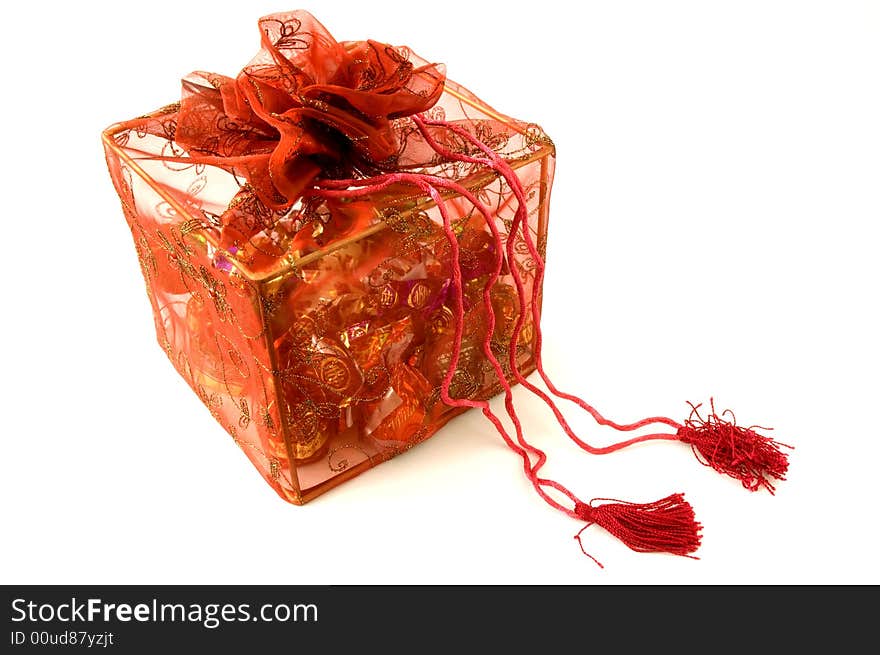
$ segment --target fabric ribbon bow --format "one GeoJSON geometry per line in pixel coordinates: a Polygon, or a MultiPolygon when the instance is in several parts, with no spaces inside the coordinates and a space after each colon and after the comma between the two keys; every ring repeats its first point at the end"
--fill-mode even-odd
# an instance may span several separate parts
{"type": "Polygon", "coordinates": [[[374,41],[337,42],[322,24],[305,11],[270,17],[260,19],[262,49],[235,79],[211,73],[196,72],[184,79],[175,140],[196,162],[223,167],[245,178],[264,205],[275,210],[289,209],[318,176],[334,178],[372,175],[382,171],[395,170],[401,146],[394,127],[394,120],[427,111],[440,99],[446,78],[441,65],[433,64],[416,67],[407,59],[407,51],[374,41]]]}

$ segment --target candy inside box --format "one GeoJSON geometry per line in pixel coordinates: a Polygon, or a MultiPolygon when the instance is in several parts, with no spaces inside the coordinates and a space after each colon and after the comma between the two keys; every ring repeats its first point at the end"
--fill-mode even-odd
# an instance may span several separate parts
{"type": "MultiPolygon", "coordinates": [[[[463,409],[444,405],[438,389],[450,363],[453,325],[450,248],[436,203],[415,187],[401,184],[354,200],[308,199],[283,212],[267,210],[249,195],[246,181],[221,168],[181,161],[187,153],[174,141],[178,104],[108,128],[103,137],[110,172],[130,228],[152,307],[158,341],[175,367],[269,483],[285,499],[298,505],[429,437],[463,409]],[[234,212],[255,234],[234,247],[222,243],[220,227],[227,212],[234,212]]],[[[428,114],[464,127],[507,160],[523,183],[528,204],[528,228],[543,257],[554,160],[553,142],[536,126],[504,117],[454,82],[447,81],[442,97],[428,114]]],[[[495,261],[495,243],[482,215],[464,197],[443,193],[458,243],[464,299],[463,341],[449,396],[486,399],[502,389],[482,349],[487,326],[482,294],[495,261]]],[[[488,206],[505,241],[518,203],[503,178],[487,167],[441,159],[437,154],[419,170],[458,181],[488,206]]],[[[542,292],[535,284],[535,263],[520,233],[515,239],[513,261],[504,256],[502,275],[490,292],[496,322],[491,347],[503,365],[519,305],[510,266],[519,268],[529,300],[542,292]]],[[[528,316],[519,340],[517,359],[523,375],[533,371],[534,326],[528,316]]],[[[407,118],[396,121],[397,137],[417,147],[420,136],[407,118]]]]}

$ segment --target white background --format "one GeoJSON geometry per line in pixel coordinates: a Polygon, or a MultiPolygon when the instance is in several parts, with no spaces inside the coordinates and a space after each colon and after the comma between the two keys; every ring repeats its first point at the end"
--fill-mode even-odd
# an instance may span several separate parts
{"type": "MultiPolygon", "coordinates": [[[[775,495],[753,493],[703,467],[678,443],[657,443],[598,459],[571,447],[546,411],[517,391],[529,435],[551,454],[547,472],[587,499],[595,495],[646,501],[685,490],[705,528],[700,560],[633,553],[596,527],[585,533],[588,549],[607,566],[603,571],[582,555],[572,539],[580,524],[542,504],[524,480],[519,461],[477,413],[457,419],[428,442],[300,508],[281,502],[173,370],[157,343],[129,232],[105,169],[98,134],[106,126],[176,100],[179,78],[195,68],[234,75],[258,48],[257,17],[295,5],[212,1],[56,5],[34,3],[2,8],[2,200],[2,450],[0,454],[0,582],[25,583],[877,583],[878,415],[878,223],[880,211],[880,12],[873,2],[384,2],[325,2],[306,5],[337,37],[406,44],[426,58],[447,63],[449,75],[506,113],[541,124],[558,144],[558,172],[553,192],[545,300],[546,366],[561,388],[578,392],[611,417],[625,421],[656,413],[685,418],[686,400],[705,401],[712,395],[745,422],[772,425],[778,439],[794,444],[790,475],[775,495]]],[[[615,439],[571,409],[572,422],[597,444],[615,439]]]]}

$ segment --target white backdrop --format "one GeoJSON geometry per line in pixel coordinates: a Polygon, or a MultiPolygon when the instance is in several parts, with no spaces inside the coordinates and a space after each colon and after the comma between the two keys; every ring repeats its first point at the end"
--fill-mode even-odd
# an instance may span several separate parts
{"type": "MultiPolygon", "coordinates": [[[[880,12],[875,2],[842,2],[327,2],[305,5],[340,39],[370,38],[409,46],[426,58],[447,63],[449,75],[504,112],[542,125],[558,145],[558,166],[552,201],[545,297],[546,366],[561,388],[578,392],[612,418],[626,421],[658,413],[684,419],[687,400],[707,401],[711,394],[744,422],[772,425],[777,439],[794,444],[790,475],[775,495],[753,493],[697,464],[685,446],[658,442],[599,459],[570,446],[546,411],[517,391],[530,436],[551,454],[547,474],[569,484],[579,494],[649,500],[685,490],[705,528],[700,560],[633,553],[595,526],[585,533],[587,546],[607,567],[598,569],[571,540],[580,524],[542,504],[522,476],[520,463],[477,413],[456,419],[429,441],[301,508],[280,501],[174,371],[156,342],[135,252],[105,168],[98,134],[106,126],[175,100],[180,77],[196,68],[234,75],[258,48],[257,17],[296,6],[262,2],[155,2],[85,7],[24,4],[3,8],[3,219],[2,450],[0,457],[0,583],[876,583],[878,422],[878,220],[880,216],[880,12]]],[[[595,443],[615,438],[572,410],[572,422],[595,443]]]]}

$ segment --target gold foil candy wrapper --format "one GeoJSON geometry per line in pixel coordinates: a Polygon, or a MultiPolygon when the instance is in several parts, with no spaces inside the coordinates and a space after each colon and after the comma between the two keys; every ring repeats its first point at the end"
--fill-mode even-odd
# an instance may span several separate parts
{"type": "Polygon", "coordinates": [[[519,298],[515,288],[511,285],[499,282],[490,289],[490,298],[495,320],[495,327],[492,340],[505,342],[509,341],[519,314],[519,298]]]}
{"type": "Polygon", "coordinates": [[[406,444],[417,438],[425,421],[426,413],[425,401],[432,390],[429,382],[416,370],[404,363],[397,366],[391,377],[391,384],[388,396],[382,401],[387,405],[393,405],[393,409],[384,413],[381,407],[374,409],[384,417],[370,433],[371,438],[381,443],[406,444]]]}

